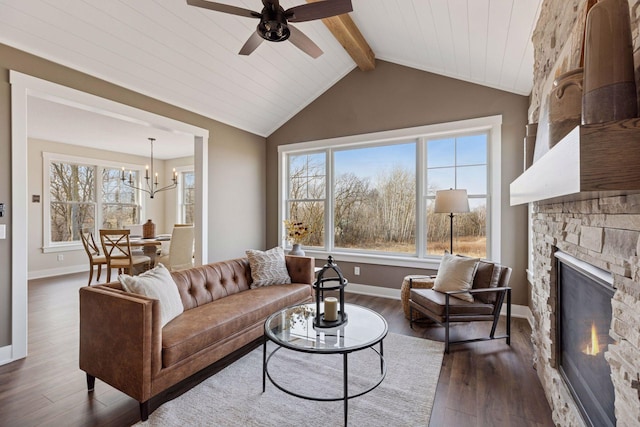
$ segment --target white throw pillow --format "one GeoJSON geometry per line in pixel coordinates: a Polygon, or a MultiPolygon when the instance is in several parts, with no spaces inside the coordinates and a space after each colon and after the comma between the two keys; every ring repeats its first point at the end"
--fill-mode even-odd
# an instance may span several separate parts
{"type": "MultiPolygon", "coordinates": [[[[434,284],[433,289],[440,292],[455,291],[467,291],[472,288],[474,277],[479,259],[454,256],[449,254],[445,253],[440,264],[434,284]]],[[[474,298],[469,292],[454,294],[452,296],[469,302],[473,302],[474,298]]]]}
{"type": "Polygon", "coordinates": [[[142,295],[159,300],[161,319],[161,326],[163,327],[170,321],[182,313],[184,309],[177,286],[166,267],[162,264],[158,264],[156,267],[136,276],[132,276],[124,274],[119,275],[118,278],[125,291],[142,295]]]}
{"type": "Polygon", "coordinates": [[[286,265],[284,251],[282,247],[276,247],[267,251],[251,250],[246,251],[250,266],[252,279],[252,283],[250,287],[253,288],[277,284],[290,284],[291,280],[286,265]]]}

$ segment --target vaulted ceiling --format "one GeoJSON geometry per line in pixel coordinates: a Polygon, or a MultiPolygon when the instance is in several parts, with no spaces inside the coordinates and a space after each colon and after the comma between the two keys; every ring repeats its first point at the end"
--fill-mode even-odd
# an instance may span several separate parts
{"type": "MultiPolygon", "coordinates": [[[[270,134],[357,66],[353,60],[320,20],[295,25],[317,43],[325,53],[313,60],[289,43],[262,43],[250,57],[236,54],[255,28],[258,21],[188,6],[183,0],[0,0],[0,42],[217,120],[263,136],[270,134]]],[[[533,77],[533,51],[531,36],[543,0],[352,0],[354,10],[350,15],[378,59],[387,61],[524,95],[530,94],[533,77]]],[[[254,10],[261,10],[261,0],[218,0],[226,3],[254,10]]],[[[280,0],[284,9],[301,4],[304,0],[280,0]]]]}

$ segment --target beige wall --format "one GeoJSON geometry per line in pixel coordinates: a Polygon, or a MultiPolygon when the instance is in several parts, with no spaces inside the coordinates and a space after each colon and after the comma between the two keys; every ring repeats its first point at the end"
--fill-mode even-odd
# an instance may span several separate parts
{"type": "MultiPolygon", "coordinates": [[[[8,226],[8,238],[0,241],[0,347],[11,344],[11,204],[11,120],[9,70],[14,70],[177,120],[210,130],[208,156],[209,172],[208,261],[214,261],[243,255],[246,248],[260,248],[265,246],[264,191],[265,139],[261,137],[109,83],[82,73],[0,44],[0,202],[6,203],[8,215],[0,219],[0,223],[8,226]]],[[[29,191],[25,183],[24,191],[29,191]]]]}
{"type": "MultiPolygon", "coordinates": [[[[376,69],[371,72],[353,71],[267,138],[267,245],[278,245],[277,224],[277,145],[418,126],[501,114],[503,118],[502,133],[502,181],[501,262],[514,268],[511,284],[514,289],[512,302],[526,306],[528,297],[526,276],[527,256],[527,218],[526,207],[509,207],[509,185],[522,171],[524,127],[527,121],[528,98],[510,93],[452,79],[378,60],[376,69]]],[[[399,288],[405,275],[416,271],[398,267],[381,268],[374,266],[362,270],[362,275],[348,279],[361,284],[399,288]]],[[[340,263],[344,272],[353,272],[352,263],[340,263]]]]}

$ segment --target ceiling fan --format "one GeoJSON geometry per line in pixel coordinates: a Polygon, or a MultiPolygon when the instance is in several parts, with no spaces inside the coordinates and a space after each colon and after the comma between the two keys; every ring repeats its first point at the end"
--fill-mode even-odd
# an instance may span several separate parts
{"type": "Polygon", "coordinates": [[[263,8],[261,12],[257,12],[247,9],[230,5],[203,0],[186,0],[189,5],[240,16],[260,19],[256,30],[250,37],[238,53],[244,55],[249,55],[265,40],[275,42],[288,40],[305,53],[314,58],[319,57],[324,52],[307,36],[289,23],[291,22],[302,22],[320,19],[347,13],[353,10],[351,0],[326,0],[292,7],[286,10],[279,4],[279,0],[262,0],[263,8]]]}

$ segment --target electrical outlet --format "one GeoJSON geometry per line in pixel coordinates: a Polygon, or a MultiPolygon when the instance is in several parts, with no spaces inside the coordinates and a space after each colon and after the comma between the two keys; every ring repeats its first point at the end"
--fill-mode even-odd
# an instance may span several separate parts
{"type": "Polygon", "coordinates": [[[57,261],[60,262],[64,260],[64,255],[62,254],[58,254],[57,257],[57,261]]]}
{"type": "Polygon", "coordinates": [[[360,276],[360,268],[359,266],[355,266],[354,269],[354,275],[358,276],[359,274],[360,276]]]}

